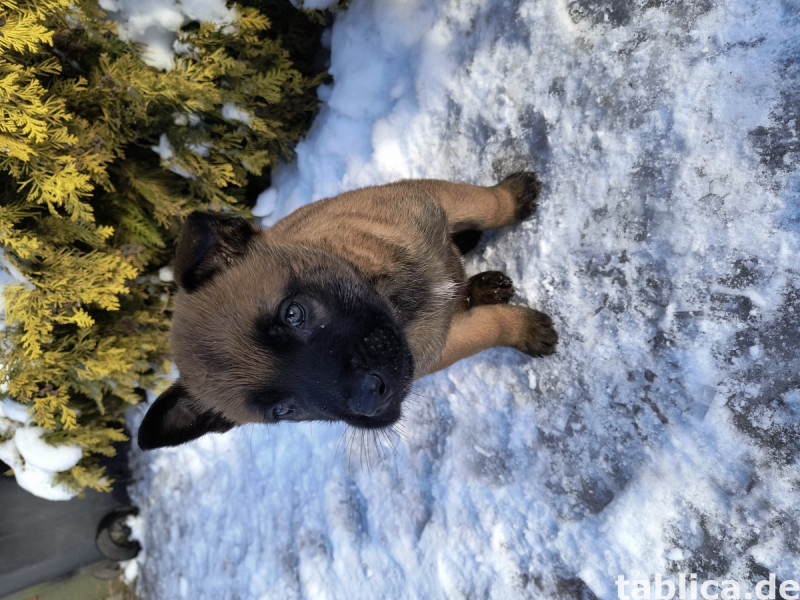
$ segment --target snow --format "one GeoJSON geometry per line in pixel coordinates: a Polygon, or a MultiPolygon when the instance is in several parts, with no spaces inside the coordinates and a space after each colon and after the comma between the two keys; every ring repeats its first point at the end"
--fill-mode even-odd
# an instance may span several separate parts
{"type": "Polygon", "coordinates": [[[322,10],[335,8],[339,0],[289,0],[293,6],[309,10],[316,9],[322,10]]]}
{"type": "MultiPolygon", "coordinates": [[[[800,111],[800,10],[787,0],[739,0],[596,2],[581,0],[353,0],[334,25],[331,37],[333,84],[319,91],[324,103],[293,164],[281,166],[253,212],[268,225],[308,202],[353,188],[403,177],[435,177],[489,185],[512,171],[533,167],[545,182],[540,208],[530,222],[488,235],[467,262],[468,272],[502,268],[516,281],[519,300],[550,313],[562,338],[556,356],[533,361],[509,349],[493,349],[417,382],[396,432],[372,437],[336,424],[252,426],[204,438],[182,447],[132,456],[137,479],[130,491],[141,512],[137,526],[145,551],[125,569],[143,598],[618,598],[617,577],[679,580],[679,576],[737,580],[748,593],[771,572],[780,581],[798,579],[800,520],[800,281],[797,264],[800,225],[800,111]]],[[[153,3],[118,1],[129,35],[166,41],[178,17],[198,18],[201,2],[153,3]]],[[[220,20],[228,18],[221,1],[203,5],[220,20]]],[[[134,431],[145,406],[130,413],[134,431]]],[[[160,60],[168,65],[170,43],[164,43],[160,60]]]]}
{"type": "Polygon", "coordinates": [[[159,138],[159,144],[156,146],[151,146],[151,150],[152,150],[158,154],[162,161],[169,161],[174,155],[174,148],[172,147],[166,134],[162,133],[159,138]]]}
{"type": "Polygon", "coordinates": [[[174,282],[174,275],[172,267],[163,267],[159,270],[158,275],[159,279],[164,282],[174,282]]]}
{"type": "Polygon", "coordinates": [[[16,463],[13,452],[7,452],[8,442],[0,442],[0,459],[13,468],[16,481],[21,488],[36,496],[53,501],[65,501],[74,498],[77,494],[73,491],[55,482],[56,473],[20,463],[16,463]]]}
{"type": "Polygon", "coordinates": [[[178,1],[150,0],[100,0],[99,4],[110,16],[118,22],[118,33],[123,40],[142,44],[142,58],[148,64],[157,68],[169,70],[174,66],[174,45],[176,41],[176,31],[182,24],[193,20],[202,21],[213,21],[219,23],[231,23],[234,18],[232,10],[227,8],[224,0],[182,0],[178,1]]]}
{"type": "Polygon", "coordinates": [[[28,411],[29,407],[9,399],[3,399],[0,403],[0,418],[5,418],[8,420],[17,422],[22,425],[27,425],[31,423],[33,418],[32,414],[28,411]]]}
{"type": "Polygon", "coordinates": [[[52,445],[46,442],[42,437],[46,432],[40,427],[33,426],[18,429],[15,434],[14,441],[20,454],[27,463],[41,469],[56,472],[69,470],[77,464],[82,456],[81,446],[68,444],[52,445]]]}
{"type": "Polygon", "coordinates": [[[251,115],[233,103],[228,102],[223,105],[221,113],[223,118],[231,120],[238,120],[248,125],[251,121],[251,115]]]}
{"type": "Polygon", "coordinates": [[[82,456],[82,449],[75,445],[50,445],[41,438],[45,432],[41,428],[27,425],[31,419],[24,406],[9,400],[4,400],[0,405],[0,460],[12,468],[18,485],[27,491],[37,496],[54,501],[68,500],[76,496],[76,492],[55,481],[59,472],[68,470],[77,464],[82,456]]]}

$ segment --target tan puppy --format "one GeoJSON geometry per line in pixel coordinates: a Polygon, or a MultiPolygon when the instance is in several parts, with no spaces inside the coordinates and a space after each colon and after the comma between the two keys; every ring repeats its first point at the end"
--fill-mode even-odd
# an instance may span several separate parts
{"type": "Polygon", "coordinates": [[[139,430],[139,445],[145,449],[183,443],[209,432],[225,431],[241,423],[311,420],[344,421],[353,426],[372,429],[390,426],[397,421],[412,381],[489,347],[510,346],[534,357],[553,353],[558,338],[547,315],[527,307],[506,304],[514,293],[510,279],[496,270],[466,278],[457,241],[464,242],[470,231],[504,227],[521,221],[534,211],[541,184],[534,173],[516,173],[491,188],[433,180],[411,180],[349,192],[302,207],[267,230],[255,228],[239,217],[212,213],[193,213],[186,222],[178,243],[174,268],[178,287],[172,332],[172,352],[181,377],[150,408],[139,430]]]}

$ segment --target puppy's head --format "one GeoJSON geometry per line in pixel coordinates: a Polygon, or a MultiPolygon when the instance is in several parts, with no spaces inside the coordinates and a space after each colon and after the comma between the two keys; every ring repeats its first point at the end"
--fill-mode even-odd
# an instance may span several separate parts
{"type": "Polygon", "coordinates": [[[150,406],[137,435],[142,449],[181,444],[209,432],[223,432],[239,424],[310,420],[342,421],[359,428],[378,428],[392,425],[400,416],[402,402],[409,390],[413,376],[413,362],[404,334],[396,322],[389,306],[374,292],[366,277],[347,261],[320,250],[272,243],[267,232],[254,228],[239,217],[209,213],[193,213],[183,228],[176,253],[175,274],[179,289],[172,326],[172,355],[181,377],[150,406]]]}

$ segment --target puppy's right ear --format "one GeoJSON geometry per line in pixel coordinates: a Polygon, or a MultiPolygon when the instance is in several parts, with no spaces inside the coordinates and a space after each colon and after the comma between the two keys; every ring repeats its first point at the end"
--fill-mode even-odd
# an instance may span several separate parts
{"type": "Polygon", "coordinates": [[[178,379],[167,391],[160,395],[148,410],[139,428],[138,435],[138,443],[141,449],[146,450],[168,446],[176,446],[193,440],[207,433],[216,432],[225,432],[231,429],[235,424],[216,413],[198,408],[194,400],[178,379]]]}
{"type": "Polygon", "coordinates": [[[251,239],[259,231],[240,216],[209,212],[193,212],[188,218],[181,231],[177,246],[174,267],[175,278],[179,286],[188,292],[194,291],[246,253],[251,239]]]}

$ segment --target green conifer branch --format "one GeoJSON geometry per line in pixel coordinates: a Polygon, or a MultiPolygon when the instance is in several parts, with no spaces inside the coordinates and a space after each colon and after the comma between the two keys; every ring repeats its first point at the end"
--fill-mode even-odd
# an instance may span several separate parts
{"type": "Polygon", "coordinates": [[[84,458],[58,479],[73,489],[110,489],[111,482],[97,457],[114,455],[114,444],[127,439],[122,426],[125,408],[142,399],[142,390],[166,386],[171,286],[155,275],[168,261],[181,221],[194,209],[214,209],[246,214],[245,192],[250,177],[261,178],[280,157],[290,157],[292,144],[305,132],[317,103],[315,89],[323,77],[295,67],[291,53],[271,30],[271,20],[253,7],[238,8],[236,22],[225,25],[206,23],[178,34],[184,50],[170,72],[145,66],[136,48],[121,40],[95,0],[0,0],[0,101],[0,241],[5,259],[26,278],[26,283],[4,287],[5,327],[0,334],[0,376],[8,397],[29,407],[35,423],[46,429],[48,442],[80,444],[84,458]],[[152,150],[165,135],[173,151],[162,159],[152,150]],[[225,112],[234,106],[238,117],[225,112]]]}

